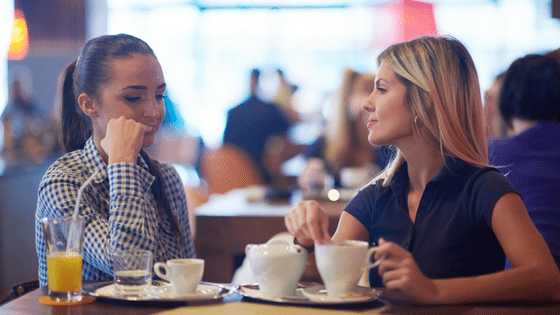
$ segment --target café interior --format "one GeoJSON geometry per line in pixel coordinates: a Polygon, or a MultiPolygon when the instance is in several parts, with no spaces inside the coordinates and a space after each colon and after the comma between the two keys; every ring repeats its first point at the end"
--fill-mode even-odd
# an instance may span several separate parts
{"type": "MultiPolygon", "coordinates": [[[[231,283],[237,271],[243,272],[246,245],[264,243],[273,236],[286,231],[283,216],[303,197],[296,180],[305,165],[304,151],[325,132],[326,121],[333,115],[332,105],[346,69],[376,74],[378,54],[390,45],[422,36],[450,35],[462,41],[473,56],[483,92],[489,88],[497,75],[506,70],[513,60],[530,53],[543,53],[560,48],[560,0],[443,0],[427,1],[405,0],[386,1],[382,0],[95,0],[9,0],[1,2],[0,38],[6,52],[0,59],[0,113],[5,110],[13,97],[14,81],[40,114],[32,123],[34,129],[33,142],[13,145],[12,132],[2,126],[0,169],[0,300],[9,295],[14,285],[37,281],[38,260],[35,245],[35,218],[38,185],[47,168],[64,153],[59,143],[55,117],[58,79],[63,69],[77,58],[85,42],[100,35],[126,33],[139,37],[152,47],[163,69],[167,86],[166,108],[168,128],[160,130],[158,143],[148,150],[160,160],[174,164],[184,184],[198,257],[207,260],[203,280],[218,283],[231,283]],[[223,139],[228,111],[249,96],[249,76],[252,69],[260,69],[259,97],[273,102],[283,86],[291,88],[284,106],[294,118],[289,127],[288,138],[297,150],[279,166],[284,180],[269,187],[245,155],[226,151],[223,139]]],[[[322,202],[330,217],[329,230],[334,231],[342,210],[352,195],[351,188],[321,192],[322,202]]]]}

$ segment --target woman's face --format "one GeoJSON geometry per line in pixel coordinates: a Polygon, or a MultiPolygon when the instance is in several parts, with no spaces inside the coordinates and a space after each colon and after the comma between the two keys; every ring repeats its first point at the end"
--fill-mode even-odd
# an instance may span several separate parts
{"type": "Polygon", "coordinates": [[[113,118],[125,117],[152,128],[144,135],[143,147],[151,146],[165,115],[164,94],[166,87],[161,67],[155,56],[149,55],[135,54],[131,56],[114,60],[111,65],[111,79],[101,87],[99,96],[97,100],[98,117],[93,120],[94,132],[100,139],[104,138],[108,122],[113,118]]]}
{"type": "Polygon", "coordinates": [[[375,145],[394,145],[398,147],[403,140],[414,137],[413,132],[413,118],[411,112],[406,105],[406,87],[398,78],[394,72],[385,66],[382,61],[377,75],[375,85],[375,89],[363,104],[363,109],[369,113],[369,118],[367,125],[369,132],[368,140],[375,145]]]}

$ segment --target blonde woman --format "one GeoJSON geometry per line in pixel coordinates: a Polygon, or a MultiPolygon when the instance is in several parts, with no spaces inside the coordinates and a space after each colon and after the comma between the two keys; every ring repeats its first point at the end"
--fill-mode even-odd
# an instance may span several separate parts
{"type": "Polygon", "coordinates": [[[434,304],[513,300],[560,300],[560,273],[545,242],[531,221],[521,198],[508,180],[495,169],[488,166],[483,109],[477,73],[469,53],[459,41],[451,38],[423,37],[389,47],[378,58],[379,68],[374,91],[363,105],[369,116],[369,141],[375,145],[391,145],[397,148],[395,156],[388,166],[352,199],[341,216],[337,231],[332,237],[327,232],[327,217],[316,201],[302,202],[285,217],[286,226],[300,244],[305,246],[343,239],[365,240],[379,245],[374,259],[385,257],[378,268],[370,273],[370,286],[380,286],[418,303],[434,304]],[[506,257],[512,262],[512,270],[503,271],[506,257]]]}
{"type": "Polygon", "coordinates": [[[305,168],[298,178],[298,184],[304,195],[312,195],[313,186],[321,172],[327,173],[333,176],[337,187],[341,185],[339,176],[342,169],[351,168],[358,170],[365,176],[370,178],[381,169],[379,164],[384,164],[382,157],[367,139],[368,131],[366,127],[368,118],[367,112],[363,111],[361,106],[374,89],[375,75],[370,73],[359,73],[351,69],[345,69],[342,83],[336,94],[330,116],[326,127],[325,134],[309,147],[305,155],[307,159],[305,168]]]}

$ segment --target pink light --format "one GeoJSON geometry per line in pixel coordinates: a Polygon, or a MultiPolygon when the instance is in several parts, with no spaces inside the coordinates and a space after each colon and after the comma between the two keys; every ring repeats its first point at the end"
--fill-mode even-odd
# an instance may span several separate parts
{"type": "Polygon", "coordinates": [[[398,0],[392,2],[374,5],[374,37],[372,45],[377,48],[385,48],[392,44],[410,40],[424,35],[437,36],[438,33],[434,15],[434,5],[430,3],[412,0],[398,0]]]}

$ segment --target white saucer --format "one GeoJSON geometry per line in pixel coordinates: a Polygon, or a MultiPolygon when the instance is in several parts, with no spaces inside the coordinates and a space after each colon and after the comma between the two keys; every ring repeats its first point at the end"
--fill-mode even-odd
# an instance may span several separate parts
{"type": "Polygon", "coordinates": [[[221,292],[221,288],[216,286],[204,284],[199,284],[197,288],[196,293],[186,294],[175,294],[173,291],[172,285],[167,283],[160,286],[152,288],[152,293],[162,299],[171,300],[182,300],[189,299],[187,300],[206,298],[219,295],[221,292]]]}
{"type": "Polygon", "coordinates": [[[196,293],[192,294],[180,295],[174,293],[171,284],[161,281],[153,281],[149,290],[144,294],[135,296],[133,295],[128,295],[124,296],[117,291],[113,283],[98,287],[92,290],[85,290],[91,295],[113,299],[131,301],[153,301],[157,300],[162,301],[194,301],[215,299],[223,297],[228,290],[220,286],[211,284],[204,284],[202,283],[198,285],[196,293]]]}
{"type": "Polygon", "coordinates": [[[377,299],[381,292],[373,288],[359,286],[352,292],[347,293],[341,296],[329,296],[324,286],[320,285],[322,286],[317,286],[305,288],[302,290],[302,294],[310,300],[316,302],[327,304],[335,304],[358,303],[368,302],[377,299]]]}
{"type": "Polygon", "coordinates": [[[299,300],[305,298],[302,294],[300,289],[297,289],[295,295],[291,296],[281,297],[272,296],[265,293],[259,290],[258,287],[252,287],[244,286],[239,289],[242,291],[243,295],[251,298],[264,300],[268,301],[283,302],[291,300],[299,300]]]}

